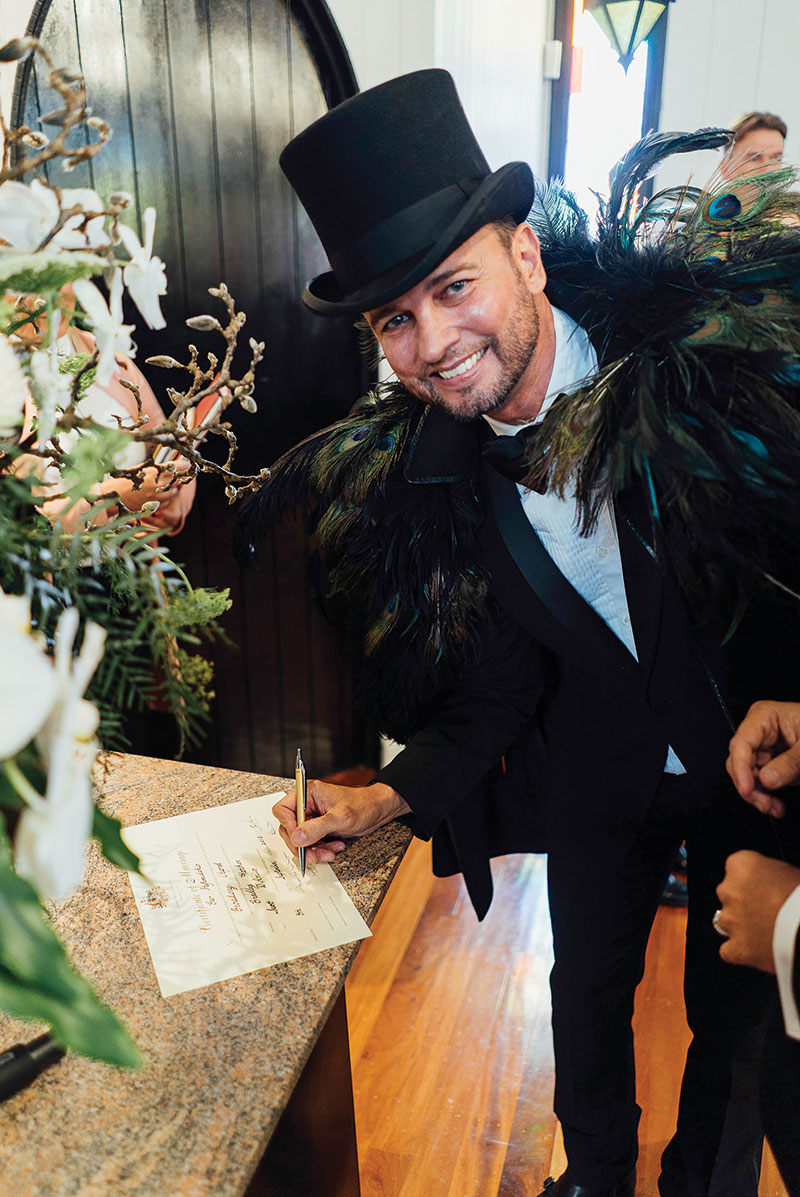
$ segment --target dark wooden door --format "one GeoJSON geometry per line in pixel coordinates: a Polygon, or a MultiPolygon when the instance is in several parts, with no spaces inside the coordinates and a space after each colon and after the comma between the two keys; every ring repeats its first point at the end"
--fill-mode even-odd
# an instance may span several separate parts
{"type": "MultiPolygon", "coordinates": [[[[85,77],[90,105],[113,126],[114,135],[102,153],[67,176],[57,164],[49,181],[59,185],[93,187],[104,199],[114,190],[128,190],[135,199],[135,224],[148,205],[157,207],[156,251],[166,263],[170,288],[162,306],[169,327],[151,334],[138,322],[138,361],[155,352],[181,356],[190,340],[214,350],[219,346],[184,327],[186,316],[216,310],[206,290],[224,280],[248,318],[242,342],[252,336],[267,343],[255,390],[258,415],[237,414],[238,464],[242,473],[270,463],[290,444],[343,414],[364,389],[366,379],[350,322],[313,317],[298,300],[302,282],[327,266],[319,242],[278,167],[278,153],[291,136],[356,89],[352,69],[328,9],[320,0],[49,0],[35,8],[28,31],[41,38],[58,65],[78,65],[85,77]]],[[[212,728],[196,759],[244,770],[289,774],[298,744],[314,773],[326,773],[372,755],[371,741],[353,719],[350,672],[333,637],[308,598],[304,541],[298,525],[286,525],[264,547],[259,571],[241,574],[229,549],[234,513],[216,480],[201,477],[196,503],[183,532],[169,544],[174,558],[186,564],[192,583],[231,588],[233,608],[223,622],[235,648],[215,648],[216,696],[212,728]]],[[[14,119],[31,124],[52,103],[34,63],[19,68],[14,119]]],[[[144,367],[159,397],[176,377],[170,372],[144,367]]],[[[137,751],[163,751],[162,745],[135,744],[137,751]]]]}

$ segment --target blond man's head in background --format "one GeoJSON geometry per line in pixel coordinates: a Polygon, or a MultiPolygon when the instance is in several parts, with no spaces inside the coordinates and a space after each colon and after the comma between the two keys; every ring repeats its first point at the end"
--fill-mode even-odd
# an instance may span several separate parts
{"type": "Polygon", "coordinates": [[[777,115],[766,112],[752,112],[741,117],[731,127],[735,136],[720,165],[720,173],[724,179],[737,178],[779,168],[783,161],[784,144],[787,131],[786,123],[777,115]]]}

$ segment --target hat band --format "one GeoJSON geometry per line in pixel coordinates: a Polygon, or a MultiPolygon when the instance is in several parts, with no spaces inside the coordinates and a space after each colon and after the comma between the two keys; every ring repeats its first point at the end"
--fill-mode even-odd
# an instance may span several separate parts
{"type": "Polygon", "coordinates": [[[392,215],[358,239],[335,251],[329,250],[329,262],[344,295],[356,291],[386,271],[426,249],[435,242],[445,228],[459,213],[465,202],[482,183],[484,179],[468,179],[451,185],[392,215]]]}

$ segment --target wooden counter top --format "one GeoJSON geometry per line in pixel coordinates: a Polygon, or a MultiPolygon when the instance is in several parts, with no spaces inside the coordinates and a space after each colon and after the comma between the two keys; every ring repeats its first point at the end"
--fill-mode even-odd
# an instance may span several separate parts
{"type": "MultiPolygon", "coordinates": [[[[78,891],[56,909],[54,922],[78,969],[93,981],[101,997],[125,1020],[148,1062],[142,1070],[131,1073],[70,1055],[0,1107],[0,1174],[3,1192],[19,1197],[146,1197],[227,1197],[244,1193],[340,990],[360,944],[353,943],[167,999],[162,999],[127,876],[103,860],[92,844],[86,879],[78,891]]],[[[103,785],[103,808],[129,825],[283,790],[294,784],[278,778],[118,754],[103,785]]],[[[334,868],[365,921],[371,923],[411,836],[401,824],[391,824],[364,840],[351,843],[334,868]]],[[[0,1049],[32,1039],[41,1028],[0,1016],[0,1049]]]]}

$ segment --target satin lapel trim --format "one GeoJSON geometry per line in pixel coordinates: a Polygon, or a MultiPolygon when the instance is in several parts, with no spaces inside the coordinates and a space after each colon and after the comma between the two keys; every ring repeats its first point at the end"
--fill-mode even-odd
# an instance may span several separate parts
{"type": "Polygon", "coordinates": [[[641,529],[647,527],[645,507],[637,505],[635,498],[626,493],[625,501],[618,506],[616,519],[629,611],[635,638],[640,667],[644,678],[649,678],[655,660],[661,628],[665,578],[655,547],[641,529]]]}
{"type": "Polygon", "coordinates": [[[509,553],[530,587],[555,619],[566,628],[571,637],[579,636],[594,654],[609,662],[626,675],[639,680],[639,663],[594,610],[570,584],[552,560],[525,515],[516,485],[489,467],[486,472],[496,522],[509,553]]]}
{"type": "Polygon", "coordinates": [[[458,422],[437,407],[427,406],[420,419],[405,460],[404,475],[407,481],[413,484],[462,482],[473,474],[479,447],[479,424],[485,425],[485,421],[458,422]]]}

